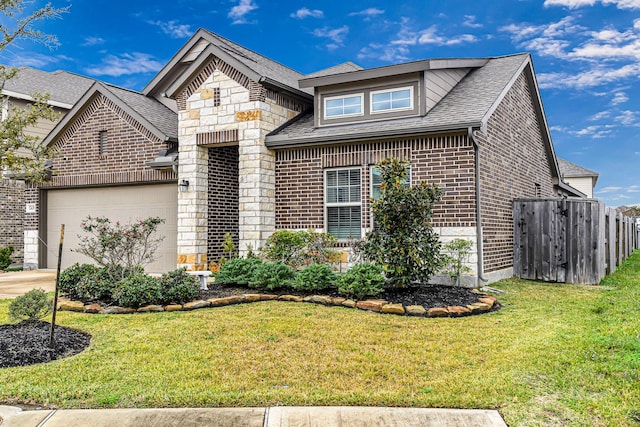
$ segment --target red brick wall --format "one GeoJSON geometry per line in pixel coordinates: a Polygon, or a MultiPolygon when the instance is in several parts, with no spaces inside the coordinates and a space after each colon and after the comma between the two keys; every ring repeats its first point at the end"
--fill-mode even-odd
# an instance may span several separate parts
{"type": "Polygon", "coordinates": [[[370,227],[370,210],[369,206],[370,188],[370,167],[384,158],[393,157],[411,160],[412,184],[425,180],[438,186],[444,190],[444,199],[434,207],[433,226],[460,227],[475,226],[475,183],[473,149],[465,135],[448,135],[446,136],[310,148],[298,148],[281,150],[276,153],[276,229],[324,228],[324,169],[347,167],[359,167],[361,172],[363,227],[370,227]]]}
{"type": "Polygon", "coordinates": [[[525,76],[521,75],[488,121],[487,136],[476,133],[480,148],[481,182],[481,201],[484,248],[484,270],[488,272],[513,267],[513,234],[512,201],[518,197],[535,197],[535,183],[541,185],[541,197],[555,196],[555,192],[548,160],[543,141],[525,76]]]}
{"type": "Polygon", "coordinates": [[[218,262],[223,255],[228,258],[228,254],[223,253],[222,244],[224,240],[225,233],[230,233],[237,250],[239,250],[239,174],[238,170],[239,160],[239,153],[238,146],[208,148],[209,157],[208,164],[208,251],[207,256],[210,261],[218,262]]]}
{"type": "Polygon", "coordinates": [[[175,174],[170,171],[153,171],[145,164],[157,157],[159,151],[167,148],[167,144],[151,134],[135,121],[125,112],[101,94],[88,107],[85,114],[81,115],[73,125],[71,130],[66,132],[56,144],[60,152],[53,160],[54,178],[48,186],[55,187],[125,183],[176,180],[175,174]],[[100,154],[99,132],[107,130],[107,152],[104,156],[100,154]]]}

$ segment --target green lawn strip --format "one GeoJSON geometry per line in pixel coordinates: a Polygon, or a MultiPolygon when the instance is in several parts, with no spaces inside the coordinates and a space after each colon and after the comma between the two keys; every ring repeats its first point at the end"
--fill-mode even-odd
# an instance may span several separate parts
{"type": "MultiPolygon", "coordinates": [[[[344,308],[275,301],[185,312],[130,315],[89,315],[60,311],[57,323],[92,333],[91,347],[77,356],[46,364],[0,370],[0,401],[14,401],[74,407],[254,406],[271,405],[365,405],[499,409],[509,425],[634,425],[634,417],[640,416],[640,256],[638,252],[602,284],[616,289],[507,280],[493,285],[508,292],[498,297],[504,308],[489,314],[462,318],[430,319],[382,315],[344,308]]],[[[0,323],[7,323],[8,299],[0,301],[0,323]]]]}

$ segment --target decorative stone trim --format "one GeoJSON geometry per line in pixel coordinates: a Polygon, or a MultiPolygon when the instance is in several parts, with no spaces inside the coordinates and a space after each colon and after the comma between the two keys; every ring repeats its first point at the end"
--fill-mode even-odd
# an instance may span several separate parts
{"type": "Polygon", "coordinates": [[[232,142],[238,142],[238,129],[232,129],[228,130],[223,130],[205,133],[196,133],[196,145],[201,146],[205,145],[218,144],[232,142]]]}
{"type": "Polygon", "coordinates": [[[171,311],[189,311],[204,308],[213,308],[239,304],[267,301],[299,302],[358,309],[378,313],[406,316],[435,318],[440,317],[459,317],[485,313],[501,307],[496,298],[490,295],[479,293],[478,302],[465,306],[455,306],[431,308],[427,310],[421,306],[407,306],[382,300],[367,300],[355,301],[351,299],[321,295],[315,295],[304,297],[293,295],[257,294],[246,294],[192,301],[183,305],[173,304],[165,306],[155,305],[149,305],[136,309],[113,306],[102,308],[97,304],[84,305],[81,301],[60,301],[57,310],[81,312],[93,314],[123,314],[171,311]]]}

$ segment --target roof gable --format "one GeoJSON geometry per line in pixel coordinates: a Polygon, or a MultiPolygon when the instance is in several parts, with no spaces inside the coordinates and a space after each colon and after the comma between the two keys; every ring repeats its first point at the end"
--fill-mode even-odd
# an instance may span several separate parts
{"type": "Polygon", "coordinates": [[[180,88],[185,86],[213,57],[220,59],[255,82],[273,86],[307,98],[311,98],[312,90],[301,90],[298,81],[304,76],[296,71],[207,30],[199,29],[142,91],[144,95],[159,96],[163,94],[174,96],[180,88]]]}
{"type": "Polygon", "coordinates": [[[155,99],[147,97],[139,93],[96,81],[75,105],[54,128],[42,142],[46,145],[52,144],[64,135],[82,115],[91,103],[100,95],[104,96],[124,111],[153,135],[163,141],[176,141],[178,133],[177,114],[155,99]]]}

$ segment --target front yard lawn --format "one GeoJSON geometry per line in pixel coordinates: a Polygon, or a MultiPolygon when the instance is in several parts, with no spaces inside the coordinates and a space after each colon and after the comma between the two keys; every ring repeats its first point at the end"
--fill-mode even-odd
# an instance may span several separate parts
{"type": "MultiPolygon", "coordinates": [[[[585,425],[638,425],[640,421],[640,252],[636,252],[615,274],[605,279],[601,287],[544,284],[511,279],[492,285],[508,292],[498,297],[504,308],[481,316],[435,319],[392,316],[334,307],[273,301],[194,311],[128,315],[91,315],[68,312],[58,313],[58,324],[83,330],[93,335],[89,349],[78,355],[46,364],[0,369],[0,403],[32,403],[65,407],[149,407],[304,405],[365,405],[468,408],[496,408],[510,426],[585,425]]],[[[8,323],[8,299],[0,301],[0,323],[8,323]]]]}

